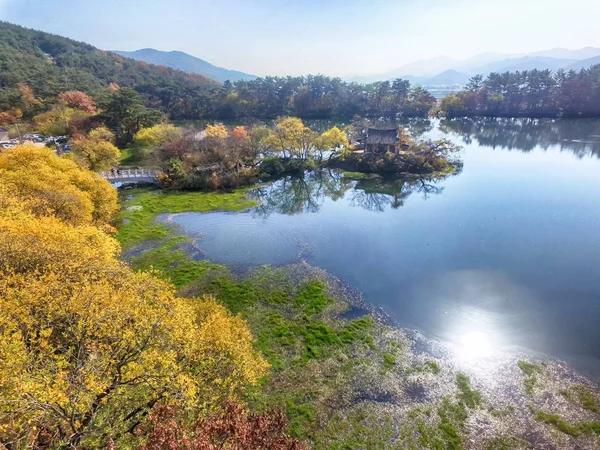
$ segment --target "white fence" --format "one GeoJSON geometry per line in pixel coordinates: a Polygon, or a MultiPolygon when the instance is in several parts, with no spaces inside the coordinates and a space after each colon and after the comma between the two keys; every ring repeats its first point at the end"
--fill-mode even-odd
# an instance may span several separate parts
{"type": "Polygon", "coordinates": [[[119,169],[119,170],[100,172],[100,175],[104,178],[108,180],[113,180],[117,181],[124,180],[147,179],[155,180],[160,172],[154,170],[140,169],[119,169]]]}

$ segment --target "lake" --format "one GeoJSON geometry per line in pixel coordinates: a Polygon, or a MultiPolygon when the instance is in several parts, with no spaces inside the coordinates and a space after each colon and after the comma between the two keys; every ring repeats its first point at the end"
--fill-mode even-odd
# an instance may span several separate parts
{"type": "Polygon", "coordinates": [[[583,372],[598,378],[600,371],[600,120],[459,119],[450,121],[411,120],[405,124],[414,136],[436,138],[446,137],[463,146],[461,157],[465,165],[461,173],[439,180],[351,180],[336,172],[309,173],[304,179],[285,178],[251,194],[262,201],[260,208],[244,213],[179,214],[168,218],[193,237],[207,259],[230,265],[285,264],[302,259],[324,269],[362,291],[366,300],[386,311],[399,326],[420,330],[427,337],[458,344],[468,335],[504,351],[522,351],[564,359],[583,372]]]}

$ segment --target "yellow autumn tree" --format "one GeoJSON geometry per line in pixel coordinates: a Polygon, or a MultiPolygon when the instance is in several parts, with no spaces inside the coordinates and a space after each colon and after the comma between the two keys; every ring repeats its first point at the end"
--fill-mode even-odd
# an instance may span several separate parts
{"type": "Polygon", "coordinates": [[[72,146],[72,154],[75,161],[83,167],[88,168],[93,171],[99,171],[108,169],[118,165],[120,158],[120,151],[113,143],[115,135],[106,128],[102,127],[92,130],[87,136],[77,139],[72,146]]]}
{"type": "Polygon", "coordinates": [[[114,190],[96,175],[77,166],[74,162],[33,146],[20,146],[0,154],[0,443],[10,442],[13,448],[105,448],[110,437],[118,442],[125,436],[134,437],[136,429],[153,405],[159,402],[176,404],[183,411],[197,413],[213,408],[224,400],[238,397],[245,386],[257,383],[269,366],[253,345],[252,335],[246,323],[210,298],[182,299],[175,296],[173,287],[150,273],[136,273],[116,257],[121,249],[115,240],[95,226],[104,224],[114,212],[116,201],[114,190]]]}
{"type": "Polygon", "coordinates": [[[0,267],[10,267],[12,272],[24,273],[31,272],[43,273],[50,270],[65,273],[79,272],[79,276],[93,274],[116,264],[115,257],[120,254],[120,247],[117,241],[96,227],[89,225],[72,226],[52,216],[37,217],[26,211],[27,207],[19,203],[13,202],[0,196],[0,267]]]}
{"type": "Polygon", "coordinates": [[[290,156],[305,159],[309,157],[315,145],[318,134],[305,125],[300,118],[293,117],[283,117],[277,119],[273,128],[264,141],[266,146],[281,152],[283,157],[290,156]]]}
{"type": "Polygon", "coordinates": [[[95,447],[106,445],[107,436],[117,438],[136,426],[156,401],[172,402],[191,410],[210,408],[226,399],[235,398],[243,387],[257,382],[269,366],[252,346],[252,336],[246,323],[209,298],[183,299],[175,297],[172,286],[148,273],[136,273],[114,258],[120,248],[114,239],[90,225],[73,226],[53,217],[36,217],[12,203],[0,215],[0,442],[35,442],[41,432],[50,432],[57,445],[95,447]]]}
{"type": "Polygon", "coordinates": [[[134,140],[135,144],[143,147],[156,148],[167,142],[181,138],[183,134],[181,129],[171,124],[162,123],[148,128],[143,128],[135,134],[134,140]]]}
{"type": "Polygon", "coordinates": [[[0,381],[0,424],[0,441],[36,441],[35,430],[51,430],[57,445],[97,448],[106,445],[107,433],[117,439],[136,425],[157,401],[176,403],[185,409],[209,408],[221,399],[234,397],[243,385],[256,383],[268,366],[252,346],[251,334],[241,319],[233,317],[212,299],[183,300],[175,297],[171,287],[149,274],[131,272],[126,266],[117,266],[93,276],[78,277],[76,272],[35,274],[14,273],[9,269],[0,269],[0,381]]]}
{"type": "Polygon", "coordinates": [[[0,195],[9,195],[28,207],[29,211],[37,215],[53,215],[64,221],[75,224],[92,223],[100,225],[109,222],[118,209],[116,190],[107,182],[97,175],[80,167],[74,161],[56,156],[50,149],[36,147],[30,143],[0,152],[0,195]]]}
{"type": "Polygon", "coordinates": [[[315,145],[319,153],[319,159],[323,159],[323,152],[328,151],[334,152],[338,147],[345,151],[349,149],[350,145],[347,137],[345,133],[340,129],[336,125],[330,129],[322,133],[316,140],[315,145]]]}
{"type": "Polygon", "coordinates": [[[64,102],[60,102],[51,109],[34,117],[33,122],[37,130],[43,134],[56,136],[69,134],[71,124],[76,121],[81,121],[91,117],[91,113],[82,110],[69,107],[64,102]]]}
{"type": "Polygon", "coordinates": [[[205,129],[205,137],[211,139],[225,139],[228,135],[228,131],[226,127],[222,124],[212,125],[208,124],[205,129]]]}

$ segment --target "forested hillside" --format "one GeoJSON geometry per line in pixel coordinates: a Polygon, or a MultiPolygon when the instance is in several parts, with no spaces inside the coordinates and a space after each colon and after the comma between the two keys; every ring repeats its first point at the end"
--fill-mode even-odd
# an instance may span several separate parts
{"type": "MultiPolygon", "coordinates": [[[[364,84],[346,82],[341,79],[318,75],[291,77],[267,77],[250,80],[226,81],[222,84],[197,74],[191,74],[163,66],[156,66],[97,49],[91,45],[0,21],[0,112],[12,111],[11,116],[28,120],[54,107],[59,93],[78,91],[88,94],[100,107],[110,101],[110,92],[122,88],[130,88],[140,93],[144,108],[160,111],[173,120],[245,120],[249,119],[272,120],[282,116],[292,116],[304,119],[349,119],[355,116],[395,118],[399,115],[424,117],[437,111],[437,101],[427,90],[411,86],[409,81],[401,79],[364,84]]],[[[595,117],[600,115],[600,65],[579,71],[528,70],[517,72],[492,73],[486,78],[474,76],[465,90],[444,99],[439,108],[447,116],[479,115],[496,116],[562,117],[595,117]]],[[[136,122],[135,126],[128,127],[125,141],[118,132],[119,142],[130,141],[140,124],[136,122]]],[[[131,92],[121,97],[133,98],[131,92]]]]}
{"type": "Polygon", "coordinates": [[[588,69],[564,71],[560,70],[555,73],[549,70],[536,70],[499,73],[492,73],[486,78],[479,75],[472,78],[464,90],[443,99],[440,106],[441,112],[449,117],[473,116],[534,117],[600,117],[600,65],[595,65],[588,69]]]}
{"type": "Polygon", "coordinates": [[[303,118],[326,119],[336,117],[351,117],[357,114],[368,116],[394,116],[399,113],[411,116],[426,116],[436,100],[422,88],[412,88],[406,80],[388,81],[363,85],[321,75],[302,77],[267,77],[249,81],[225,82],[222,87],[214,80],[162,66],[155,66],[98,49],[90,45],[47,33],[32,30],[0,21],[0,111],[22,106],[23,86],[31,88],[33,96],[41,101],[40,107],[30,114],[38,113],[51,104],[59,93],[69,91],[83,91],[99,102],[109,86],[133,88],[144,97],[146,107],[158,109],[168,114],[171,119],[242,119],[246,118],[273,119],[278,116],[291,115],[303,118]]]}
{"type": "Polygon", "coordinates": [[[189,74],[169,68],[153,66],[98,49],[90,45],[55,35],[28,29],[5,22],[0,23],[0,110],[6,110],[17,105],[20,97],[19,85],[27,85],[33,90],[33,94],[44,101],[52,99],[62,92],[73,90],[83,91],[97,98],[111,84],[133,88],[144,96],[148,106],[157,108],[174,116],[198,115],[208,93],[216,88],[218,83],[201,75],[189,74]]]}
{"type": "Polygon", "coordinates": [[[215,104],[217,117],[228,118],[256,117],[263,118],[274,118],[278,116],[289,115],[307,119],[350,118],[356,115],[375,117],[383,116],[393,118],[398,115],[426,117],[437,100],[427,91],[419,87],[413,88],[407,80],[399,79],[368,84],[348,83],[338,78],[333,78],[322,75],[310,75],[305,77],[269,77],[248,81],[239,81],[233,84],[226,82],[215,104]]]}

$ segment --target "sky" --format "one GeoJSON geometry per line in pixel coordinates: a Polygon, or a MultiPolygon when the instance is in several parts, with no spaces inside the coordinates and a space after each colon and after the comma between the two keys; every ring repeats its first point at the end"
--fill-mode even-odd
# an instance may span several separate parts
{"type": "Polygon", "coordinates": [[[445,56],[462,59],[484,52],[523,53],[561,47],[576,49],[588,46],[600,46],[597,22],[600,15],[600,0],[269,0],[0,0],[0,20],[73,38],[106,50],[134,50],[148,47],[166,51],[179,50],[204,59],[216,65],[258,75],[297,75],[321,73],[332,76],[348,76],[384,73],[416,60],[445,56]]]}

